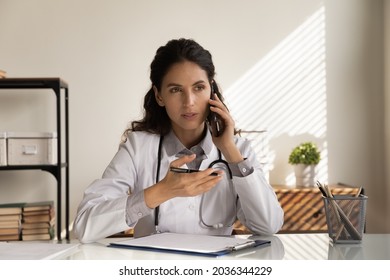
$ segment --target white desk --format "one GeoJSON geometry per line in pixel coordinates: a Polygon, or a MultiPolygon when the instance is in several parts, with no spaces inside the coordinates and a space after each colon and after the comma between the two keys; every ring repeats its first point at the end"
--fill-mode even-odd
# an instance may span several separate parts
{"type": "MultiPolygon", "coordinates": [[[[77,240],[63,241],[57,244],[56,241],[46,242],[16,242],[0,243],[0,268],[4,275],[14,275],[19,279],[52,279],[53,275],[66,279],[130,279],[139,276],[143,279],[162,279],[160,275],[167,275],[166,279],[173,279],[173,275],[178,279],[210,279],[212,275],[238,279],[248,279],[252,276],[257,277],[255,273],[272,272],[273,279],[283,279],[297,276],[301,279],[312,279],[324,271],[324,277],[335,276],[341,279],[359,278],[368,279],[374,275],[386,275],[390,261],[390,234],[366,234],[362,243],[353,245],[332,245],[327,234],[282,234],[267,238],[271,240],[271,246],[243,250],[219,257],[202,257],[194,255],[107,247],[108,244],[117,239],[107,239],[91,244],[79,244],[77,240]],[[331,268],[330,275],[326,275],[329,267],[327,259],[348,259],[353,261],[342,261],[330,262],[331,268]],[[42,259],[42,261],[28,261],[32,259],[42,259]],[[190,272],[190,276],[186,276],[185,271],[190,272]],[[152,276],[151,272],[161,272],[152,276]],[[291,261],[277,261],[279,260],[293,260],[291,261]],[[353,260],[367,260],[362,262],[353,260]],[[324,265],[327,269],[323,271],[324,265]],[[241,272],[242,274],[231,274],[241,272]]],[[[248,236],[236,236],[236,238],[260,238],[248,236]]]]}
{"type": "MultiPolygon", "coordinates": [[[[266,247],[261,247],[253,249],[247,249],[220,257],[217,259],[241,259],[290,260],[324,260],[328,259],[339,260],[343,259],[352,260],[390,260],[390,234],[365,234],[362,243],[358,244],[339,244],[333,245],[327,234],[280,234],[274,236],[266,237],[262,236],[258,237],[247,235],[237,235],[236,238],[266,239],[271,240],[271,245],[266,247]]],[[[118,238],[114,239],[105,239],[99,242],[88,244],[81,244],[76,248],[66,254],[56,257],[56,259],[80,260],[84,259],[91,260],[170,260],[176,259],[185,260],[210,259],[210,257],[205,257],[193,255],[128,249],[112,248],[106,246],[118,238]]]]}

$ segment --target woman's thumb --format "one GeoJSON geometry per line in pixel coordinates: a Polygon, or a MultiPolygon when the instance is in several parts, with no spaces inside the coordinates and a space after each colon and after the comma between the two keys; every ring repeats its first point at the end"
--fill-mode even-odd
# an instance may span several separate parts
{"type": "Polygon", "coordinates": [[[173,167],[181,167],[181,166],[190,162],[194,160],[196,156],[195,154],[190,154],[192,155],[187,155],[183,156],[178,159],[175,160],[171,162],[170,166],[173,167]]]}

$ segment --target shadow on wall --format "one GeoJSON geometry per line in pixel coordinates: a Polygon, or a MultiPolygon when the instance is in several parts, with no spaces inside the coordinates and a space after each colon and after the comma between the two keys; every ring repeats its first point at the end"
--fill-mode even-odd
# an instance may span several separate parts
{"type": "Polygon", "coordinates": [[[249,131],[267,130],[268,147],[265,147],[270,168],[270,184],[293,184],[291,177],[295,181],[292,168],[288,163],[288,157],[292,148],[304,141],[312,141],[317,144],[321,152],[322,159],[319,166],[320,170],[317,180],[328,182],[327,122],[326,76],[325,25],[325,7],[322,6],[308,18],[265,56],[251,69],[226,90],[224,94],[229,107],[234,118],[239,121],[238,125],[241,129],[249,131]]]}
{"type": "Polygon", "coordinates": [[[307,133],[293,136],[287,134],[283,134],[278,137],[272,139],[269,144],[271,150],[275,151],[275,161],[272,172],[270,172],[270,181],[273,182],[277,181],[279,177],[285,178],[285,181],[277,183],[280,184],[291,186],[295,185],[295,178],[294,169],[293,165],[288,163],[288,158],[291,152],[295,147],[304,142],[313,142],[318,148],[321,154],[321,158],[320,162],[316,167],[315,175],[316,179],[314,180],[319,180],[322,182],[327,176],[327,154],[326,143],[324,139],[319,138],[307,133]],[[291,145],[286,145],[286,142],[291,143],[291,145]]]}

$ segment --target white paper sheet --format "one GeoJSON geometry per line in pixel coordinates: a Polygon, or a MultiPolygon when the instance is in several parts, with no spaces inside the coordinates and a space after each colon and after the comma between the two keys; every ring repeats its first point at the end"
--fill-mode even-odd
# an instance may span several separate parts
{"type": "Polygon", "coordinates": [[[41,242],[24,242],[0,242],[0,260],[42,260],[53,259],[69,251],[77,248],[79,244],[75,243],[67,244],[45,243],[41,242]]]}

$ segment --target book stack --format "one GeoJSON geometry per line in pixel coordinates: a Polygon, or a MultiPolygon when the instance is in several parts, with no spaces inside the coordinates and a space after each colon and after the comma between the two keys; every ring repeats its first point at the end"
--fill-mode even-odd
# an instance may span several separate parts
{"type": "Polygon", "coordinates": [[[9,241],[20,240],[20,229],[22,214],[22,204],[0,204],[0,241],[9,241]]]}
{"type": "Polygon", "coordinates": [[[21,234],[22,240],[49,240],[53,239],[54,235],[55,217],[55,213],[53,205],[53,201],[42,201],[44,202],[27,203],[24,205],[22,213],[22,227],[21,234]]]}

